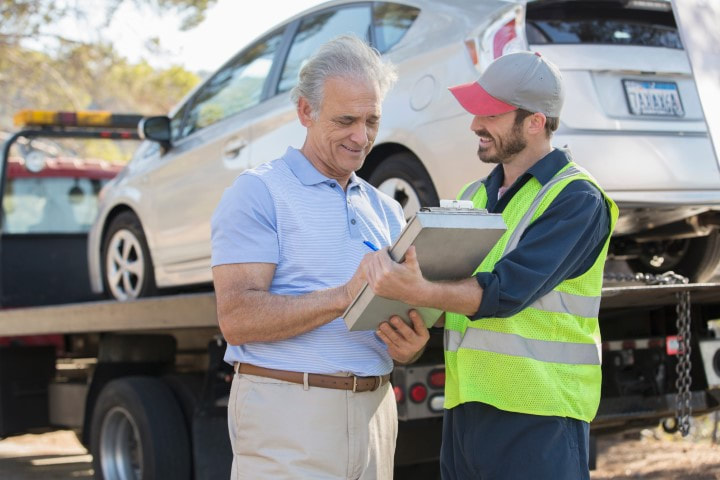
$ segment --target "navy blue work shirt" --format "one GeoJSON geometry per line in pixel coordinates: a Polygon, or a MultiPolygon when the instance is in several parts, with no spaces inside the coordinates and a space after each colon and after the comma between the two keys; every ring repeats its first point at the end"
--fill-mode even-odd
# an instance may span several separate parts
{"type": "MultiPolygon", "coordinates": [[[[545,211],[524,232],[516,248],[497,262],[492,272],[483,272],[476,274],[476,278],[483,291],[480,307],[472,319],[492,317],[508,317],[518,313],[549,292],[564,280],[575,278],[586,272],[593,265],[610,231],[608,207],[603,195],[593,184],[584,180],[577,180],[569,183],[545,211]]],[[[503,166],[498,164],[484,181],[488,197],[487,210],[492,213],[502,213],[511,199],[530,178],[535,177],[543,186],[572,159],[565,150],[554,149],[520,176],[498,200],[498,191],[504,180],[503,166]]]]}

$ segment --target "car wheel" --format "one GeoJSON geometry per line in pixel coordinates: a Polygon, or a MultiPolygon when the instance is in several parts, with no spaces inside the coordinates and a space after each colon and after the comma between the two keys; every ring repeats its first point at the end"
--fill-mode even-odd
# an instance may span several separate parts
{"type": "Polygon", "coordinates": [[[136,480],[191,479],[191,452],[189,436],[181,410],[169,387],[160,380],[152,377],[127,377],[114,380],[105,385],[98,397],[92,416],[90,444],[96,478],[102,480],[136,480]]]}
{"type": "Polygon", "coordinates": [[[369,182],[375,186],[381,191],[395,199],[402,205],[406,218],[410,218],[422,207],[439,205],[438,197],[432,182],[427,172],[418,159],[412,154],[404,152],[391,155],[380,163],[376,169],[369,175],[369,182]]]}
{"type": "Polygon", "coordinates": [[[103,247],[103,274],[106,292],[113,298],[121,301],[134,299],[150,295],[155,292],[155,284],[152,264],[144,233],[137,217],[132,212],[123,212],[112,220],[105,236],[103,247]]]}
{"type": "Polygon", "coordinates": [[[707,236],[685,239],[649,243],[644,246],[645,252],[636,259],[628,261],[629,266],[636,272],[657,274],[672,271],[689,278],[691,282],[703,282],[710,279],[720,264],[720,233],[716,228],[707,236]]]}

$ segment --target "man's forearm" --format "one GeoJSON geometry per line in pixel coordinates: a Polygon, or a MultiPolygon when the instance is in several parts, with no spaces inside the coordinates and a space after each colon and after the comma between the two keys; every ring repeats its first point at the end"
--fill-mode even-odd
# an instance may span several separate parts
{"type": "Polygon", "coordinates": [[[235,345],[253,342],[272,341],[294,337],[327,323],[341,315],[352,299],[345,285],[298,296],[272,294],[263,290],[249,290],[230,298],[223,298],[218,294],[218,317],[222,332],[228,342],[235,345]]]}
{"type": "Polygon", "coordinates": [[[469,316],[475,314],[479,308],[482,298],[483,290],[478,284],[475,278],[471,278],[459,281],[441,282],[434,282],[426,281],[414,296],[412,305],[415,306],[436,308],[448,312],[460,313],[469,316]]]}

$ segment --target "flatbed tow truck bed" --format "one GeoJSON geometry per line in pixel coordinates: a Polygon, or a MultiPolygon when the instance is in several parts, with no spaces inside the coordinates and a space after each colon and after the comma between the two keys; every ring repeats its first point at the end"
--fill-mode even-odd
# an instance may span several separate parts
{"type": "MultiPolygon", "coordinates": [[[[56,306],[17,308],[0,311],[0,336],[37,335],[59,333],[119,332],[212,327],[217,326],[215,297],[213,292],[203,292],[152,297],[125,302],[112,300],[89,302],[56,306]]],[[[620,285],[604,287],[602,291],[601,312],[610,309],[635,308],[647,306],[674,305],[677,301],[676,292],[690,291],[693,305],[720,303],[720,283],[697,283],[693,284],[659,285],[620,285]]]]}

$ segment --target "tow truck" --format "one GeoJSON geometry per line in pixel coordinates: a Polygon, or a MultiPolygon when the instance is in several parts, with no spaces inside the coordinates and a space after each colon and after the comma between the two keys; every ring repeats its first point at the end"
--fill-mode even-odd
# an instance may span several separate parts
{"type": "MultiPolygon", "coordinates": [[[[38,167],[49,178],[78,178],[77,171],[92,171],[100,180],[118,172],[99,165],[52,169],[69,161],[10,157],[14,142],[42,137],[106,138],[114,140],[138,138],[135,129],[142,116],[92,112],[25,112],[15,117],[21,129],[7,140],[2,151],[0,185],[3,203],[0,243],[0,345],[0,437],[62,428],[74,430],[92,454],[96,478],[109,480],[154,479],[207,479],[228,478],[232,455],[227,434],[226,413],[232,370],[222,361],[225,345],[217,324],[213,291],[176,293],[124,302],[60,293],[60,287],[89,288],[86,265],[81,258],[83,231],[62,234],[79,239],[73,251],[60,250],[62,238],[39,232],[13,232],[12,209],[25,198],[12,197],[20,170],[30,179],[38,167]],[[4,293],[19,288],[22,277],[28,280],[22,297],[10,297],[4,293]],[[53,285],[41,283],[48,275],[57,275],[53,285]]],[[[720,283],[689,284],[676,275],[636,275],[619,273],[607,276],[599,317],[603,339],[603,387],[599,414],[591,426],[592,437],[613,432],[662,424],[666,430],[688,432],[691,414],[703,414],[720,408],[720,341],[711,321],[720,317],[720,283]]],[[[432,329],[430,342],[418,363],[395,367],[392,380],[400,423],[396,455],[396,478],[437,478],[445,381],[441,329],[432,329]]],[[[52,195],[73,196],[71,189],[46,189],[47,203],[57,199],[52,195]]]]}

